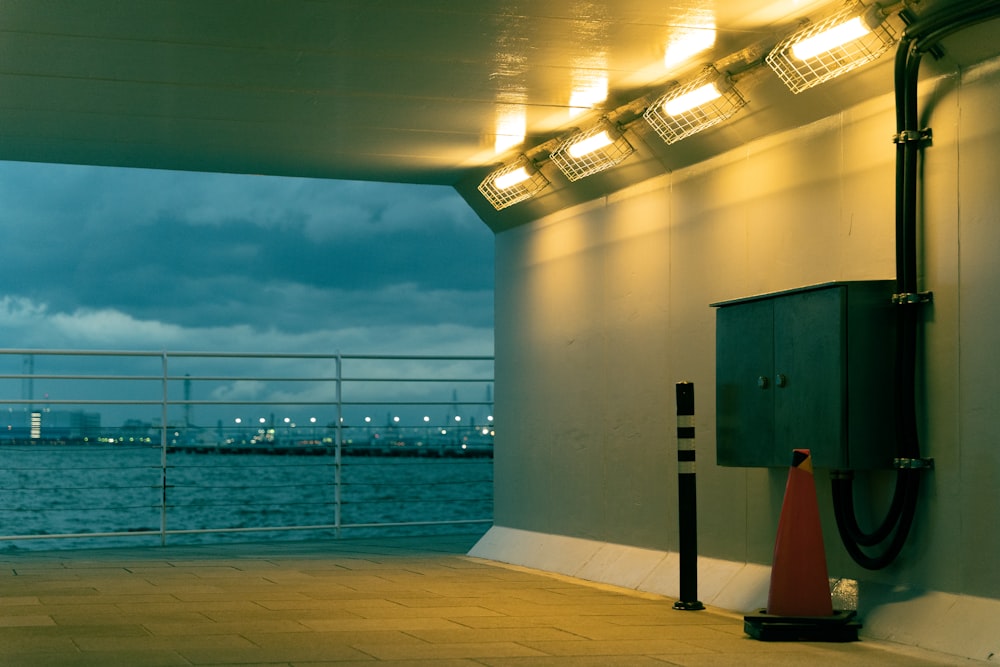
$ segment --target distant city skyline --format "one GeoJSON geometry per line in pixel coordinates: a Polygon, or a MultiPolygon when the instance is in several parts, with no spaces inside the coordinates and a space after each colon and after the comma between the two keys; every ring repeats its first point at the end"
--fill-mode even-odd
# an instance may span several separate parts
{"type": "Polygon", "coordinates": [[[100,432],[114,438],[116,430],[147,430],[164,426],[195,431],[233,431],[251,428],[327,428],[340,422],[344,430],[458,428],[492,424],[493,357],[424,357],[281,354],[134,352],[5,351],[0,354],[0,405],[6,408],[0,416],[0,440],[79,438],[100,432]]]}

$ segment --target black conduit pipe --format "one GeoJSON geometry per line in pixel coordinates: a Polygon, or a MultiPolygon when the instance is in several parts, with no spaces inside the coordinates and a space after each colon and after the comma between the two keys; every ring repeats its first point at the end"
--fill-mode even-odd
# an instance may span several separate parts
{"type": "MultiPolygon", "coordinates": [[[[896,52],[894,75],[896,118],[896,183],[895,187],[896,235],[897,305],[895,392],[896,451],[899,461],[921,461],[916,410],[916,364],[919,303],[917,261],[917,211],[918,159],[925,137],[919,126],[917,90],[920,63],[924,53],[934,53],[940,40],[972,25],[1000,16],[1000,0],[980,0],[957,7],[950,7],[925,17],[915,18],[904,9],[903,18],[908,23],[896,52]]],[[[853,496],[853,472],[837,471],[832,478],[834,509],[839,533],[848,552],[860,566],[873,570],[885,568],[899,555],[912,527],[920,485],[920,469],[899,464],[891,503],[882,522],[872,531],[866,532],[858,525],[853,496]],[[877,555],[870,555],[861,548],[882,547],[877,555]]]]}

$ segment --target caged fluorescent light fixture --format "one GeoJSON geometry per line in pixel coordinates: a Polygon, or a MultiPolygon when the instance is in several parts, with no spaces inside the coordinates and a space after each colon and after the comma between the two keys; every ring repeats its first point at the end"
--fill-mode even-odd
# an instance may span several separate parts
{"type": "MultiPolygon", "coordinates": [[[[900,3],[884,7],[869,0],[849,0],[839,11],[815,23],[808,22],[774,46],[763,60],[793,93],[798,93],[848,72],[878,58],[900,41],[906,22],[896,9],[900,3]]],[[[667,90],[643,111],[642,117],[664,142],[669,145],[725,121],[737,113],[747,102],[729,74],[708,65],[697,78],[667,90]]],[[[549,157],[570,181],[576,181],[616,166],[635,151],[622,134],[624,126],[604,118],[591,129],[576,132],[561,142],[549,157]]],[[[530,159],[522,154],[517,160],[494,171],[480,183],[478,190],[498,211],[534,196],[550,184],[530,159]]],[[[762,65],[757,60],[734,74],[739,80],[748,69],[762,65]]],[[[638,103],[645,104],[648,97],[629,103],[632,120],[638,103]]]]}
{"type": "Polygon", "coordinates": [[[729,118],[747,103],[738,90],[733,86],[728,77],[709,66],[700,76],[688,83],[673,88],[661,96],[647,108],[643,116],[646,121],[668,145],[708,128],[729,118]]]}
{"type": "Polygon", "coordinates": [[[570,181],[576,181],[587,176],[606,170],[620,163],[632,153],[634,149],[615,126],[605,118],[601,122],[588,130],[577,132],[562,142],[550,156],[553,161],[570,181]]]}
{"type": "Polygon", "coordinates": [[[793,93],[798,93],[854,69],[879,57],[893,46],[899,39],[899,32],[886,17],[885,12],[877,5],[867,6],[855,2],[817,24],[808,24],[779,42],[766,57],[765,61],[793,93]]]}
{"type": "Polygon", "coordinates": [[[532,197],[547,186],[548,182],[527,157],[522,155],[514,162],[504,166],[490,173],[478,186],[478,190],[490,203],[498,211],[532,197]]]}

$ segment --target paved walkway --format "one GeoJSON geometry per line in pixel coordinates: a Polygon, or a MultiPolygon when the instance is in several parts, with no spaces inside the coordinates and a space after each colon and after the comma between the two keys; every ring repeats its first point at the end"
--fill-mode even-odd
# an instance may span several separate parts
{"type": "Polygon", "coordinates": [[[0,555],[0,665],[23,667],[77,665],[137,667],[187,665],[375,666],[469,667],[576,666],[887,665],[912,666],[974,663],[866,640],[847,644],[758,642],[743,634],[741,616],[713,611],[685,612],[672,610],[672,600],[464,557],[478,536],[453,537],[385,539],[19,553],[0,555]]]}

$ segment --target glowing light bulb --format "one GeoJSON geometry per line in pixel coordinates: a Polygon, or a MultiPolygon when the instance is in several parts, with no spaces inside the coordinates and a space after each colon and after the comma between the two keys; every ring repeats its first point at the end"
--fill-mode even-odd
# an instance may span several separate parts
{"type": "Polygon", "coordinates": [[[676,98],[669,100],[663,104],[663,108],[666,113],[671,116],[675,116],[708,103],[719,98],[722,94],[715,82],[711,82],[676,98]]]}
{"type": "Polygon", "coordinates": [[[805,60],[834,49],[862,37],[870,32],[862,17],[858,16],[823,32],[794,44],[791,48],[792,55],[799,60],[805,60]]]}
{"type": "Polygon", "coordinates": [[[531,176],[524,166],[499,176],[494,181],[495,187],[502,190],[511,187],[527,180],[531,176]]]}
{"type": "Polygon", "coordinates": [[[581,140],[575,143],[567,149],[568,154],[574,158],[580,158],[612,144],[613,140],[607,131],[605,130],[599,133],[581,140]]]}

